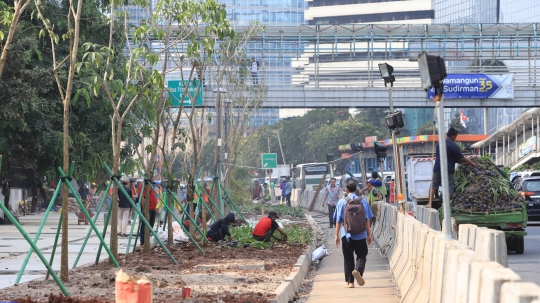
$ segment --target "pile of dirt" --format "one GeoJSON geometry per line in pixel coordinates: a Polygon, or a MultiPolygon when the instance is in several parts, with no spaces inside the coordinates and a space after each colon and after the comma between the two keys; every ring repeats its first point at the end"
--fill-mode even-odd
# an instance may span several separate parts
{"type": "Polygon", "coordinates": [[[512,188],[510,183],[506,177],[502,174],[491,160],[483,158],[474,158],[470,160],[476,164],[476,168],[470,165],[460,165],[455,175],[455,191],[456,195],[452,201],[454,210],[466,212],[478,212],[487,213],[510,212],[523,207],[519,199],[519,193],[512,188]]]}
{"type": "MultiPolygon", "coordinates": [[[[72,297],[66,297],[62,295],[58,295],[58,296],[51,293],[48,297],[48,301],[45,302],[50,303],[113,303],[114,301],[107,300],[99,298],[92,298],[80,299],[72,297]]],[[[14,299],[13,302],[22,303],[33,303],[42,302],[44,301],[40,301],[32,300],[34,299],[27,297],[29,298],[24,298],[14,299]]]]}

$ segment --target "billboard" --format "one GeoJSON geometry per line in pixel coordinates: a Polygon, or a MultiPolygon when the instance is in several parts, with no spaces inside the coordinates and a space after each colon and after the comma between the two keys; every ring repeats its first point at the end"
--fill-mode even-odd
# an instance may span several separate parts
{"type": "Polygon", "coordinates": [[[536,141],[537,137],[535,135],[527,140],[519,146],[519,158],[520,158],[530,153],[536,149],[536,141]]]}
{"type": "MultiPolygon", "coordinates": [[[[514,95],[513,80],[514,74],[501,74],[497,75],[491,74],[449,74],[444,80],[444,97],[453,99],[468,98],[497,99],[513,99],[514,95]]],[[[433,99],[434,93],[433,88],[428,91],[428,97],[433,99]]]]}

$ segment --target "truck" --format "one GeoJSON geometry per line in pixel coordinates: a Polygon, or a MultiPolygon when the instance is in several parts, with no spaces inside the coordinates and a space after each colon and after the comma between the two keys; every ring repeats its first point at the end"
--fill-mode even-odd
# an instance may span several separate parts
{"type": "Polygon", "coordinates": [[[433,167],[435,162],[435,157],[431,157],[430,155],[419,154],[417,155],[409,155],[406,165],[407,179],[407,193],[410,201],[414,203],[415,209],[417,205],[426,205],[429,201],[429,195],[433,171],[433,167]]]}
{"type": "MultiPolygon", "coordinates": [[[[512,212],[487,213],[483,213],[466,212],[452,209],[452,216],[455,220],[457,225],[464,224],[473,224],[479,226],[503,231],[505,233],[507,248],[508,251],[513,251],[517,254],[523,254],[524,250],[524,236],[528,234],[525,230],[528,221],[527,212],[523,204],[523,208],[515,208],[512,212]]],[[[433,169],[435,158],[428,155],[410,155],[406,167],[408,178],[407,182],[409,199],[416,205],[424,205],[428,203],[433,169]]],[[[433,203],[432,205],[437,207],[441,203],[433,203]]],[[[466,157],[472,157],[475,155],[466,155],[466,157]]],[[[503,174],[499,169],[498,173],[503,174]]],[[[438,199],[433,199],[433,201],[438,201],[438,199]]]]}
{"type": "Polygon", "coordinates": [[[272,179],[277,179],[281,177],[282,178],[289,176],[290,177],[291,175],[290,170],[290,166],[285,164],[286,165],[277,165],[277,167],[276,169],[272,169],[271,176],[272,179]]]}

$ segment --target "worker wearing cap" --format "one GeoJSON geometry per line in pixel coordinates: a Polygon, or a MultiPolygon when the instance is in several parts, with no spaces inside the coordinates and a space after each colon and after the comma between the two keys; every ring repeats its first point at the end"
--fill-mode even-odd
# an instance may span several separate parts
{"type": "Polygon", "coordinates": [[[275,220],[280,217],[278,215],[275,211],[270,211],[267,217],[260,220],[255,227],[252,233],[254,239],[260,241],[269,242],[272,237],[279,241],[285,240],[289,239],[287,235],[275,220]],[[273,235],[275,230],[277,230],[281,233],[283,237],[279,238],[273,235]]]}
{"type": "Polygon", "coordinates": [[[379,201],[383,200],[383,196],[377,188],[383,185],[381,180],[377,179],[370,178],[367,183],[367,187],[361,190],[359,194],[362,194],[367,191],[368,198],[367,200],[370,206],[371,210],[373,214],[373,219],[377,218],[379,201]]]}
{"type": "MultiPolygon", "coordinates": [[[[444,172],[448,174],[449,192],[450,199],[454,193],[455,177],[454,175],[455,171],[455,165],[458,163],[464,163],[476,167],[475,163],[464,157],[459,146],[455,142],[459,133],[454,127],[449,127],[447,134],[446,142],[447,158],[448,167],[441,167],[439,148],[438,143],[436,149],[436,159],[433,168],[432,184],[430,190],[430,196],[434,197],[442,183],[442,178],[441,173],[444,172]]],[[[432,205],[428,205],[430,208],[432,205]]]]}

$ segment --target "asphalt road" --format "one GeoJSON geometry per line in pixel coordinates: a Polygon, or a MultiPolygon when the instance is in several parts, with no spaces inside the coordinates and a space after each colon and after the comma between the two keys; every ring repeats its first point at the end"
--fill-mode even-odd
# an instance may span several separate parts
{"type": "Polygon", "coordinates": [[[525,247],[524,254],[520,255],[510,252],[508,256],[509,267],[521,276],[523,280],[527,282],[533,282],[540,285],[540,275],[538,271],[540,264],[540,222],[529,222],[526,230],[528,234],[525,238],[525,247]]]}

